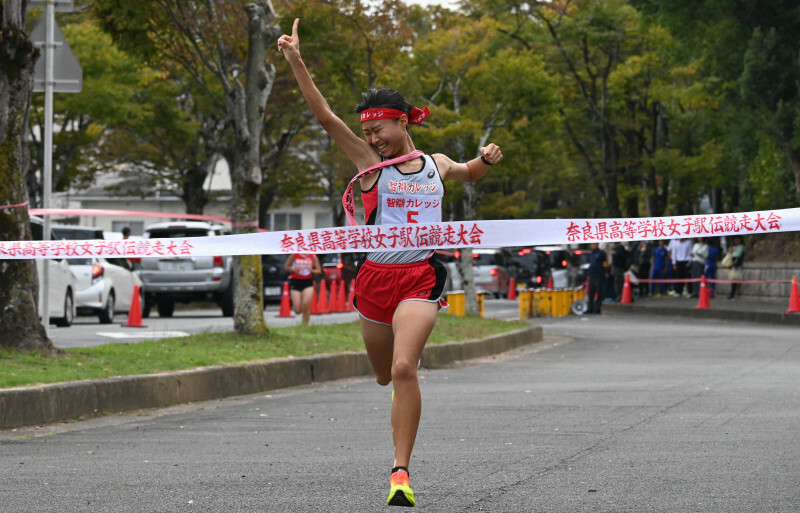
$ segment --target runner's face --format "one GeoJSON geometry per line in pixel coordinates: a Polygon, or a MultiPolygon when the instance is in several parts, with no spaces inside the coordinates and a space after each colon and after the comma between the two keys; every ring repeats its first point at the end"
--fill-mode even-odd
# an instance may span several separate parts
{"type": "Polygon", "coordinates": [[[362,128],[366,141],[380,153],[384,157],[393,157],[403,154],[405,149],[404,144],[407,140],[405,129],[406,123],[406,118],[402,117],[398,119],[387,119],[371,120],[362,122],[362,128]]]}

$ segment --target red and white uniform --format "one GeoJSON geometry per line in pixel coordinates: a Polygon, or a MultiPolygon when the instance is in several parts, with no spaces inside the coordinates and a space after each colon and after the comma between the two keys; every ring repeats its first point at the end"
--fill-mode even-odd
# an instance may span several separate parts
{"type": "MultiPolygon", "coordinates": [[[[378,179],[370,189],[362,192],[362,200],[366,225],[386,225],[412,223],[437,223],[442,221],[442,202],[445,191],[445,187],[433,158],[428,155],[423,155],[419,170],[411,173],[401,173],[397,167],[392,165],[377,171],[378,179]]],[[[426,260],[431,254],[431,250],[413,250],[398,252],[375,252],[368,254],[367,259],[379,263],[406,263],[426,260]]]]}
{"type": "Polygon", "coordinates": [[[298,279],[303,280],[312,278],[312,270],[314,262],[314,256],[311,254],[299,253],[295,255],[291,266],[297,270],[289,274],[289,279],[298,279]]]}
{"type": "MultiPolygon", "coordinates": [[[[431,302],[437,302],[444,307],[448,305],[442,299],[448,271],[441,262],[430,258],[432,250],[411,250],[396,252],[373,252],[366,255],[365,260],[359,266],[356,281],[356,296],[354,302],[357,311],[365,318],[374,322],[391,325],[396,308],[402,302],[411,300],[431,302]]],[[[402,174],[394,164],[381,169],[376,183],[368,190],[361,192],[367,225],[387,225],[413,223],[429,223],[442,222],[442,204],[445,188],[437,167],[432,157],[424,155],[417,171],[402,174]]]]}

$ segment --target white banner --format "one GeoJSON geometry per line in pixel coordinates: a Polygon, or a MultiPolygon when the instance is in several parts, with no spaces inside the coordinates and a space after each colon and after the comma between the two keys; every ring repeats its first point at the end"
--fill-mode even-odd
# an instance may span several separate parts
{"type": "Polygon", "coordinates": [[[19,241],[0,241],[0,259],[33,259],[93,257],[162,257],[310,253],[395,251],[428,249],[475,247],[508,247],[541,245],[705,237],[800,231],[800,208],[778,210],[706,215],[647,218],[511,220],[463,221],[444,223],[338,227],[318,229],[176,239],[19,241]]]}

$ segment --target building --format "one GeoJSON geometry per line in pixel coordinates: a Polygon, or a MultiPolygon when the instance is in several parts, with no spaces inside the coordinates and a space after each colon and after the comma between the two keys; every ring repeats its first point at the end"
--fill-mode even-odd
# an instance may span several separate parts
{"type": "MultiPolygon", "coordinates": [[[[170,214],[186,214],[185,205],[180,197],[156,191],[142,196],[140,186],[130,171],[118,170],[97,178],[92,188],[53,195],[53,208],[64,209],[141,212],[141,215],[123,213],[106,215],[90,212],[78,215],[55,215],[51,217],[53,223],[98,227],[113,237],[128,226],[133,236],[141,236],[148,225],[178,219],[170,214]]],[[[275,231],[321,228],[333,226],[333,217],[329,200],[311,198],[302,205],[278,205],[269,215],[269,224],[263,228],[275,231]]],[[[222,159],[213,173],[207,178],[204,188],[215,193],[205,208],[203,215],[221,219],[228,219],[230,212],[230,198],[231,182],[227,164],[222,159]]]]}

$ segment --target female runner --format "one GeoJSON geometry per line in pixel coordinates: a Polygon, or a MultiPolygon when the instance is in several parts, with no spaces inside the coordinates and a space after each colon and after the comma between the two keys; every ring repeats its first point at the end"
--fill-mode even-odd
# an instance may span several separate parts
{"type": "Polygon", "coordinates": [[[285,269],[290,272],[289,279],[289,285],[291,301],[295,313],[302,316],[302,324],[309,325],[311,305],[314,289],[314,275],[322,272],[321,264],[316,254],[298,253],[290,255],[285,264],[285,269]]]}
{"type": "MultiPolygon", "coordinates": [[[[359,313],[364,344],[378,383],[384,386],[392,382],[394,387],[391,417],[395,455],[390,481],[389,505],[415,506],[414,492],[410,489],[408,468],[421,414],[421,398],[417,372],[417,364],[437,317],[441,300],[447,272],[442,264],[431,258],[432,250],[376,252],[368,254],[358,268],[354,304],[359,313]]],[[[291,67],[303,95],[316,119],[361,172],[386,160],[412,153],[416,149],[407,130],[408,124],[418,124],[427,117],[428,111],[412,107],[398,92],[388,89],[370,90],[363,94],[363,102],[355,108],[361,116],[363,139],[358,136],[333,112],[313,81],[301,57],[296,18],[290,35],[283,34],[278,40],[278,45],[291,67]]],[[[491,167],[504,157],[495,143],[480,149],[480,157],[459,164],[442,154],[426,155],[383,168],[360,179],[366,224],[402,224],[412,222],[430,223],[441,222],[441,201],[444,194],[444,179],[472,182],[484,176],[491,167]]]]}

